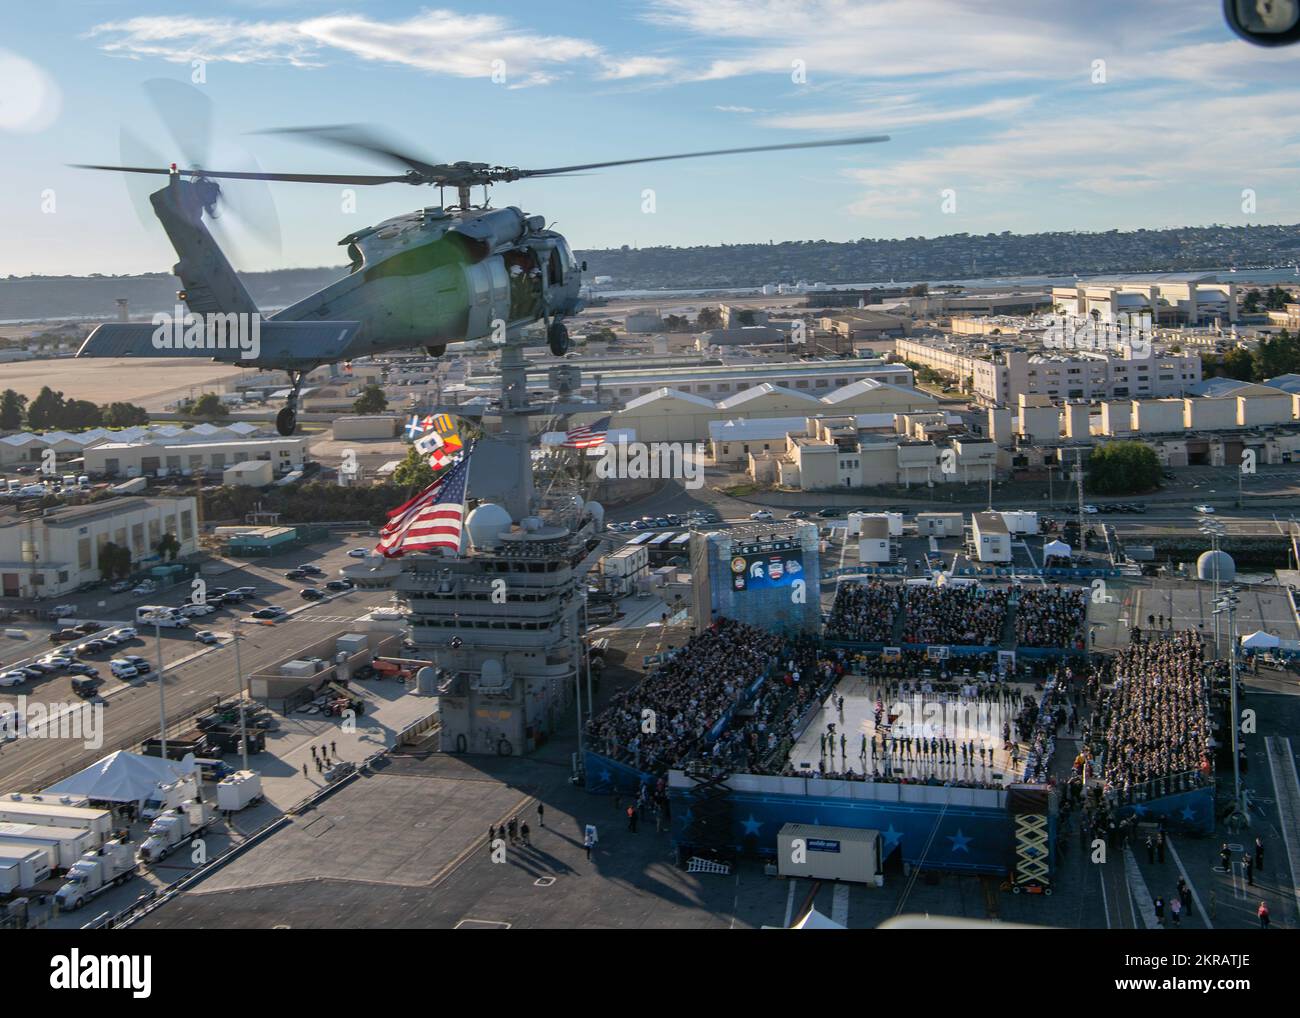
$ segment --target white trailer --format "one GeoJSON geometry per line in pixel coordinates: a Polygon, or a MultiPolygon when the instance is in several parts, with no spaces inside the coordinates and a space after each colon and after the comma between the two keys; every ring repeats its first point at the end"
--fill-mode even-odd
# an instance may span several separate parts
{"type": "Polygon", "coordinates": [[[8,799],[0,800],[0,821],[69,828],[79,828],[92,831],[101,842],[111,837],[113,830],[113,815],[107,810],[91,808],[80,804],[70,805],[48,801],[37,802],[27,798],[14,800],[8,799]]]}
{"type": "Polygon", "coordinates": [[[130,845],[117,840],[106,843],[95,852],[89,853],[76,862],[69,871],[67,881],[54,895],[61,909],[73,911],[100,894],[129,880],[137,871],[137,865],[130,845]]]}
{"type": "Polygon", "coordinates": [[[23,889],[30,888],[49,878],[50,872],[47,853],[43,848],[27,845],[7,845],[0,842],[0,894],[10,894],[23,889]]]}
{"type": "Polygon", "coordinates": [[[207,802],[187,801],[181,807],[168,811],[154,820],[148,830],[148,836],[138,851],[141,861],[148,863],[156,863],[166,858],[170,851],[184,841],[197,835],[216,822],[218,815],[213,807],[207,802]]]}
{"type": "Polygon", "coordinates": [[[251,804],[256,804],[262,800],[263,792],[260,774],[250,770],[239,770],[217,783],[217,808],[224,812],[236,812],[251,804]]]}
{"type": "Polygon", "coordinates": [[[1001,514],[1007,526],[1008,531],[1014,535],[1038,534],[1040,530],[1039,516],[1036,511],[1003,511],[1001,514]]]}
{"type": "Polygon", "coordinates": [[[47,852],[51,869],[68,870],[83,855],[99,846],[101,840],[92,832],[80,829],[7,822],[0,822],[0,841],[12,844],[25,844],[44,848],[47,852]]]}
{"type": "Polygon", "coordinates": [[[870,519],[884,519],[887,523],[889,537],[901,537],[903,533],[903,514],[887,512],[867,512],[857,511],[849,514],[847,518],[847,530],[848,536],[861,536],[863,521],[870,519]]]}
{"type": "Polygon", "coordinates": [[[778,871],[781,876],[848,881],[883,886],[882,841],[878,831],[848,828],[788,823],[781,828],[777,836],[778,871]]]}

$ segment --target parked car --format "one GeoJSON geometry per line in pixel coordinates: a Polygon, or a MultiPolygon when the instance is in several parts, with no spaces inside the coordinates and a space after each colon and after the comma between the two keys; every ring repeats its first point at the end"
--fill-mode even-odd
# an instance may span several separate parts
{"type": "Polygon", "coordinates": [[[97,669],[90,665],[82,662],[74,662],[67,667],[68,674],[79,676],[92,676],[96,677],[100,674],[97,669]]]}
{"type": "Polygon", "coordinates": [[[121,639],[131,640],[137,637],[137,630],[131,626],[125,626],[114,630],[114,635],[121,639]]]}
{"type": "Polygon", "coordinates": [[[319,576],[324,574],[320,568],[312,564],[299,565],[298,569],[302,572],[314,576],[319,576]]]}
{"type": "Polygon", "coordinates": [[[239,594],[246,599],[255,597],[257,593],[257,588],[252,586],[243,586],[235,588],[234,592],[239,594]]]}
{"type": "Polygon", "coordinates": [[[33,665],[29,664],[27,665],[19,665],[14,670],[22,673],[29,679],[36,680],[44,677],[46,673],[44,669],[38,668],[33,665]]]}
{"type": "Polygon", "coordinates": [[[252,618],[258,620],[277,620],[285,614],[285,610],[276,606],[272,606],[254,611],[251,615],[252,618]]]}
{"type": "Polygon", "coordinates": [[[57,669],[62,670],[68,668],[75,663],[74,659],[68,656],[60,654],[50,654],[41,659],[41,662],[52,666],[57,669]]]}
{"type": "Polygon", "coordinates": [[[117,678],[122,679],[131,679],[137,677],[139,673],[135,667],[125,660],[115,659],[109,665],[111,673],[117,678]]]}
{"type": "Polygon", "coordinates": [[[138,655],[124,655],[123,659],[136,668],[137,672],[142,675],[151,671],[152,666],[146,658],[138,655]]]}
{"type": "Polygon", "coordinates": [[[1215,513],[1214,507],[1207,504],[1198,504],[1193,507],[1195,512],[1204,515],[1211,515],[1215,513]]]}
{"type": "Polygon", "coordinates": [[[100,624],[96,622],[85,622],[73,627],[75,631],[80,634],[87,635],[101,631],[104,627],[100,624]]]}
{"type": "Polygon", "coordinates": [[[296,580],[301,580],[306,578],[308,574],[300,568],[295,568],[284,573],[283,575],[285,579],[296,580]]]}
{"type": "Polygon", "coordinates": [[[207,597],[209,601],[214,601],[220,599],[230,592],[230,589],[222,586],[211,586],[207,588],[207,597]]]}
{"type": "Polygon", "coordinates": [[[206,603],[202,604],[190,604],[183,606],[179,609],[180,613],[191,618],[202,617],[215,612],[217,610],[215,606],[206,603]]]}
{"type": "Polygon", "coordinates": [[[759,510],[751,513],[749,516],[750,519],[756,521],[769,521],[773,520],[773,514],[767,510],[759,510]]]}
{"type": "Polygon", "coordinates": [[[326,589],[333,591],[343,591],[353,589],[354,585],[352,581],[344,579],[329,580],[325,585],[326,589]]]}
{"type": "Polygon", "coordinates": [[[308,587],[300,590],[300,597],[305,600],[311,601],[320,600],[326,596],[324,591],[315,587],[308,587]]]}
{"type": "Polygon", "coordinates": [[[195,631],[195,639],[199,642],[206,644],[215,644],[219,643],[219,637],[215,632],[207,630],[195,631]]]}
{"type": "Polygon", "coordinates": [[[0,687],[11,687],[23,684],[28,681],[28,677],[23,671],[17,670],[11,670],[0,673],[0,687]]]}
{"type": "Polygon", "coordinates": [[[131,584],[127,581],[116,581],[110,585],[109,589],[110,593],[121,593],[131,589],[131,584]]]}
{"type": "Polygon", "coordinates": [[[99,653],[109,648],[109,646],[103,639],[94,639],[80,645],[80,653],[91,654],[99,653]]]}
{"type": "Polygon", "coordinates": [[[360,559],[361,558],[365,558],[369,553],[367,549],[359,548],[355,548],[348,551],[348,557],[360,559]]]}
{"type": "Polygon", "coordinates": [[[818,511],[817,516],[821,518],[834,518],[842,515],[842,510],[836,507],[828,507],[818,511]]]}
{"type": "Polygon", "coordinates": [[[51,633],[49,639],[51,643],[57,644],[77,639],[82,635],[75,629],[63,629],[51,633]]]}
{"type": "Polygon", "coordinates": [[[802,510],[796,510],[786,514],[786,519],[793,520],[798,520],[807,519],[810,514],[806,511],[802,510]]]}

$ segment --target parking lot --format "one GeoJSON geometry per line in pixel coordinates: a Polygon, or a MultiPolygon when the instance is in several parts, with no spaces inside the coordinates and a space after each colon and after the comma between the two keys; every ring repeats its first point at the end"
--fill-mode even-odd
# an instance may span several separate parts
{"type": "MultiPolygon", "coordinates": [[[[133,680],[138,684],[156,679],[159,657],[167,670],[207,651],[229,645],[237,628],[252,623],[270,623],[294,617],[288,614],[308,604],[298,591],[312,585],[322,587],[337,577],[339,568],[349,562],[348,550],[371,545],[368,539],[342,538],[254,561],[215,560],[203,573],[211,612],[191,618],[186,628],[136,626],[136,610],[145,604],[177,608],[187,605],[192,592],[188,582],[145,594],[102,588],[56,599],[73,607],[73,617],[104,623],[100,629],[55,643],[51,636],[74,627],[47,621],[8,620],[3,631],[24,634],[0,637],[0,674],[28,666],[52,655],[64,655],[95,670],[102,681],[97,694],[105,699],[131,683],[130,675],[113,676],[109,662],[131,654],[149,659],[150,672],[133,680]],[[133,627],[137,632],[115,647],[96,642],[123,627],[133,627]],[[217,601],[223,591],[247,588],[249,595],[239,602],[217,601]],[[284,575],[306,563],[320,574],[291,579],[284,575]],[[212,632],[211,643],[198,640],[195,634],[212,632]]],[[[29,702],[68,702],[77,698],[72,686],[75,675],[64,666],[28,676],[22,685],[0,685],[0,705],[24,695],[29,702]]],[[[343,591],[326,591],[326,596],[311,602],[327,610],[333,600],[344,597],[369,606],[375,597],[358,598],[343,591]]],[[[351,619],[362,613],[349,605],[351,619]]]]}

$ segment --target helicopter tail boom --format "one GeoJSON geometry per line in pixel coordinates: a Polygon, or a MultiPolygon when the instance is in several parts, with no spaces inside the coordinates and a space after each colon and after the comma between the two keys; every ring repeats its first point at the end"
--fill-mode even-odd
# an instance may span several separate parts
{"type": "Polygon", "coordinates": [[[262,320],[257,315],[185,313],[178,308],[179,315],[160,313],[149,323],[106,323],[94,329],[78,351],[76,357],[101,358],[141,357],[146,358],[203,358],[250,368],[307,371],[319,365],[349,360],[374,351],[361,341],[361,323],[349,321],[319,321],[287,322],[262,320]]]}

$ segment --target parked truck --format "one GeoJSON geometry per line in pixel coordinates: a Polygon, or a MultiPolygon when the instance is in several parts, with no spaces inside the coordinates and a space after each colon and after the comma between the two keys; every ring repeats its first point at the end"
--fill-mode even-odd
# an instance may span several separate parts
{"type": "Polygon", "coordinates": [[[75,863],[68,873],[67,880],[55,894],[55,899],[62,910],[74,911],[103,892],[127,882],[137,871],[137,864],[132,852],[131,846],[120,841],[110,841],[101,846],[96,852],[88,853],[75,863]]]}
{"type": "Polygon", "coordinates": [[[194,837],[216,822],[218,814],[208,802],[191,800],[158,816],[149,827],[147,837],[139,851],[140,860],[149,864],[163,861],[172,849],[188,839],[194,837]]]}
{"type": "Polygon", "coordinates": [[[236,812],[263,799],[262,785],[259,773],[249,770],[239,770],[219,782],[217,786],[217,805],[222,812],[236,812]]]}

